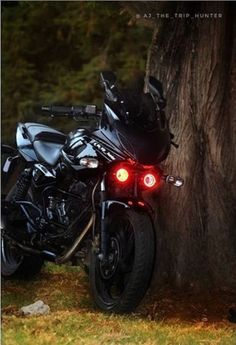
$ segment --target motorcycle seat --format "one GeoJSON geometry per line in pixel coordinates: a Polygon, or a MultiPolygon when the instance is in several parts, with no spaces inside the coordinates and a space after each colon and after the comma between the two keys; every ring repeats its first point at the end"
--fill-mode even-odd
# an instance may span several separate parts
{"type": "Polygon", "coordinates": [[[59,131],[52,128],[48,126],[36,123],[25,123],[24,125],[26,133],[30,140],[33,146],[35,152],[38,158],[48,164],[52,166],[56,164],[56,163],[59,158],[61,149],[64,145],[66,140],[66,135],[59,131]]]}

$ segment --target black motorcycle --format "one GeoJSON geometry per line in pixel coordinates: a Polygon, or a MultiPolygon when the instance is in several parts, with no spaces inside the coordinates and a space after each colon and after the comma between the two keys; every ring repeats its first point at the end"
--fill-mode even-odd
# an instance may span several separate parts
{"type": "Polygon", "coordinates": [[[98,111],[96,106],[66,107],[56,106],[42,107],[42,111],[53,117],[62,116],[76,119],[94,117],[99,117],[99,127],[92,130],[78,129],[66,135],[45,125],[36,123],[18,123],[16,135],[17,150],[3,144],[1,153],[5,155],[2,168],[2,211],[1,268],[3,277],[29,278],[39,272],[45,260],[61,264],[69,262],[82,265],[89,275],[90,288],[92,296],[97,306],[103,310],[118,313],[130,313],[140,303],[149,285],[153,269],[155,250],[155,233],[153,223],[153,209],[143,196],[147,191],[156,191],[164,181],[179,187],[184,183],[181,178],[164,174],[158,164],[166,158],[169,152],[173,137],[170,133],[164,111],[165,103],[161,83],[153,77],[149,77],[147,84],[149,93],[134,92],[117,88],[115,75],[111,72],[102,72],[101,82],[105,92],[104,106],[102,111],[98,111]]]}

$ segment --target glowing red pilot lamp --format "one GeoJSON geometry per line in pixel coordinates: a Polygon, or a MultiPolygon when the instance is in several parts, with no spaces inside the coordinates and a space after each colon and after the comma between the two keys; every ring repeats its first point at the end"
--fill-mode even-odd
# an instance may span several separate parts
{"type": "Polygon", "coordinates": [[[149,168],[140,166],[136,171],[135,167],[121,164],[118,164],[113,171],[113,177],[117,183],[118,183],[125,186],[127,184],[131,183],[135,181],[135,176],[136,176],[139,182],[139,186],[143,189],[153,189],[159,187],[160,183],[160,177],[158,173],[152,169],[148,167],[149,168]]]}
{"type": "Polygon", "coordinates": [[[157,183],[157,179],[153,174],[149,173],[145,175],[143,179],[143,181],[144,185],[148,188],[153,188],[157,183]]]}
{"type": "Polygon", "coordinates": [[[129,173],[127,169],[125,168],[118,168],[120,169],[116,170],[115,175],[116,178],[120,183],[124,183],[128,181],[129,177],[129,173]]]}

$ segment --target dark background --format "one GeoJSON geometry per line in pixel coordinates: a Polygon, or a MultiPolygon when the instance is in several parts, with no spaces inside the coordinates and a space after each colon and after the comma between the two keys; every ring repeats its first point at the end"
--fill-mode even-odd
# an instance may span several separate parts
{"type": "MultiPolygon", "coordinates": [[[[2,141],[10,143],[14,142],[14,133],[17,121],[38,121],[49,122],[47,118],[39,117],[38,106],[45,104],[67,105],[92,104],[102,105],[103,94],[99,82],[99,72],[105,69],[111,69],[117,73],[120,83],[127,84],[139,73],[145,71],[148,48],[151,42],[152,29],[142,25],[137,25],[133,15],[118,2],[35,1],[8,2],[2,2],[2,141]]],[[[65,131],[75,127],[76,123],[54,120],[49,124],[65,131]]]]}

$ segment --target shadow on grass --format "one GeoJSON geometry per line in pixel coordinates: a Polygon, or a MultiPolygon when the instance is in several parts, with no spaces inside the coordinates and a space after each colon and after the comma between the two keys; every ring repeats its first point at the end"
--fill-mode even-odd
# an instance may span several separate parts
{"type": "Polygon", "coordinates": [[[76,267],[64,266],[59,266],[48,264],[36,278],[27,281],[19,280],[2,280],[2,310],[3,314],[18,310],[22,306],[30,304],[40,299],[50,306],[51,311],[81,309],[92,308],[92,304],[88,292],[88,280],[86,274],[80,269],[76,267]]]}
{"type": "Polygon", "coordinates": [[[158,292],[149,292],[142,302],[137,311],[142,315],[149,318],[151,320],[161,321],[179,320],[183,322],[193,323],[200,322],[207,324],[215,324],[228,323],[229,311],[230,307],[236,303],[236,292],[230,291],[222,291],[216,290],[206,291],[203,293],[198,293],[191,291],[186,291],[174,290],[167,286],[166,287],[159,289],[158,292]]]}
{"type": "MultiPolygon", "coordinates": [[[[58,266],[51,264],[47,264],[40,274],[34,279],[30,281],[8,280],[2,281],[2,310],[3,314],[16,314],[20,307],[30,304],[40,299],[50,306],[51,312],[64,311],[94,312],[94,306],[89,294],[88,277],[80,268],[76,267],[62,265],[58,266]]],[[[178,320],[182,322],[193,323],[199,322],[207,324],[216,323],[228,323],[227,317],[229,308],[236,300],[236,293],[223,292],[215,291],[207,292],[203,295],[180,291],[174,291],[167,287],[161,289],[156,293],[148,294],[145,298],[135,313],[128,317],[131,318],[154,321],[175,322],[178,320]]]]}

